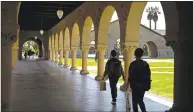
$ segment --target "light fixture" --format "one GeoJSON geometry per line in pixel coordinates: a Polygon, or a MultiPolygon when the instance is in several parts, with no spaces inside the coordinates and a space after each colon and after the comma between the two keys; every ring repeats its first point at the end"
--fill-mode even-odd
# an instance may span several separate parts
{"type": "MultiPolygon", "coordinates": [[[[35,36],[35,39],[37,39],[37,36],[35,36]]],[[[40,31],[40,33],[41,33],[41,32],[40,31]]]]}
{"type": "Polygon", "coordinates": [[[40,34],[43,35],[44,31],[42,29],[42,20],[41,23],[41,27],[40,34]]]}
{"type": "Polygon", "coordinates": [[[63,16],[63,11],[61,9],[61,5],[60,3],[60,8],[57,12],[57,15],[60,20],[63,16]]]}
{"type": "Polygon", "coordinates": [[[43,35],[44,31],[42,30],[40,30],[40,34],[43,35]]]}
{"type": "Polygon", "coordinates": [[[57,12],[57,15],[60,20],[63,16],[63,12],[60,8],[57,12]]]}

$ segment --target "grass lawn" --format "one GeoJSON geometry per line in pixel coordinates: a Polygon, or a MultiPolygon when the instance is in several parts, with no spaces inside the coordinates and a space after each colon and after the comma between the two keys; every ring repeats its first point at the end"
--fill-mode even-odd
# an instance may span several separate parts
{"type": "Polygon", "coordinates": [[[151,71],[162,72],[174,72],[174,68],[151,68],[150,67],[151,71]]]}
{"type": "MultiPolygon", "coordinates": [[[[167,97],[168,98],[173,99],[173,74],[165,74],[161,73],[157,74],[156,73],[152,73],[152,86],[150,91],[155,94],[157,94],[161,96],[167,97]]],[[[174,67],[174,63],[172,62],[148,62],[150,66],[152,72],[173,72],[174,70],[174,68],[151,68],[154,67],[174,67]]],[[[88,58],[87,60],[88,66],[97,66],[97,61],[96,63],[94,58],[88,58]]],[[[80,58],[79,57],[76,61],[76,63],[77,67],[81,67],[82,63],[82,59],[80,58]]],[[[97,74],[97,70],[89,70],[89,72],[95,75],[97,74]]],[[[71,59],[70,57],[68,61],[69,65],[70,67],[71,65],[71,59]]],[[[123,83],[122,76],[119,81],[119,83],[123,83]]],[[[167,60],[165,59],[160,59],[161,60],[167,60]]],[[[159,60],[159,59],[155,59],[155,60],[159,60]]]]}

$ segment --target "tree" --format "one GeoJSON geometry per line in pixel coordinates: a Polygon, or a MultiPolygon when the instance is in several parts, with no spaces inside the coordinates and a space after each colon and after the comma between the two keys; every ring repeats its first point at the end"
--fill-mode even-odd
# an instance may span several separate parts
{"type": "Polygon", "coordinates": [[[155,5],[153,12],[154,12],[153,15],[153,20],[155,24],[154,30],[155,29],[156,31],[157,27],[158,15],[159,14],[161,14],[160,10],[159,12],[159,7],[156,7],[155,5]]]}
{"type": "Polygon", "coordinates": [[[149,26],[151,30],[151,20],[153,20],[155,24],[154,30],[155,28],[155,31],[157,27],[158,15],[159,14],[161,14],[160,10],[159,12],[159,7],[155,6],[155,7],[150,6],[152,7],[148,7],[146,10],[147,14],[148,12],[147,18],[149,21],[149,26]]]}
{"type": "Polygon", "coordinates": [[[149,21],[149,27],[151,30],[151,21],[153,18],[153,9],[155,9],[151,6],[150,8],[149,6],[146,10],[147,14],[148,12],[147,18],[149,21]]]}

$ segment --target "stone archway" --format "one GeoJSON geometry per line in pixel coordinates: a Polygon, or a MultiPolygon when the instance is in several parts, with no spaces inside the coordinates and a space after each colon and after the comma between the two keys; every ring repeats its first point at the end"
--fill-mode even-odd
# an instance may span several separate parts
{"type": "MultiPolygon", "coordinates": [[[[100,18],[98,33],[98,38],[96,38],[97,55],[98,59],[98,65],[97,76],[94,78],[97,80],[101,80],[101,77],[103,77],[104,67],[105,62],[104,61],[105,55],[108,49],[109,39],[109,35],[110,23],[114,12],[116,11],[114,7],[110,5],[109,5],[105,7],[100,18]]],[[[107,54],[106,57],[108,56],[107,54]]]]}
{"type": "Polygon", "coordinates": [[[79,50],[80,46],[80,34],[79,27],[77,23],[74,23],[72,30],[71,36],[72,35],[71,39],[71,43],[70,41],[71,45],[70,48],[71,46],[72,56],[72,65],[71,70],[77,70],[76,66],[76,62],[77,52],[79,50]]]}
{"type": "Polygon", "coordinates": [[[59,45],[58,40],[59,38],[57,32],[55,35],[54,41],[55,39],[54,43],[55,53],[55,62],[58,63],[59,62],[58,58],[59,54],[58,51],[59,45]]]}
{"type": "Polygon", "coordinates": [[[63,36],[63,31],[60,31],[59,36],[59,47],[58,45],[59,49],[58,47],[59,55],[59,65],[63,65],[64,64],[63,59],[63,42],[64,38],[63,40],[64,34],[63,36]]]}
{"type": "MultiPolygon", "coordinates": [[[[30,41],[34,41],[39,47],[39,52],[38,56],[39,58],[43,58],[44,56],[44,48],[42,40],[38,39],[40,38],[34,39],[36,38],[32,37],[24,41],[21,45],[23,46],[25,42],[30,41]]],[[[20,61],[22,58],[22,49],[24,49],[20,47],[19,49],[20,53],[19,52],[20,57],[20,61]]]]}
{"type": "Polygon", "coordinates": [[[98,32],[97,45],[102,45],[106,47],[108,47],[108,39],[109,27],[112,16],[115,11],[116,11],[114,7],[112,6],[107,6],[104,10],[100,19],[99,27],[98,32]]]}
{"type": "Polygon", "coordinates": [[[82,58],[82,69],[80,73],[83,75],[85,75],[89,73],[87,70],[87,61],[88,53],[90,49],[91,43],[90,45],[91,37],[91,31],[93,23],[93,21],[91,17],[89,16],[88,16],[85,21],[84,23],[82,36],[81,37],[81,42],[82,58]]]}
{"type": "Polygon", "coordinates": [[[92,39],[90,39],[92,24],[93,26],[93,21],[91,17],[89,16],[88,16],[85,21],[84,23],[82,36],[81,39],[82,37],[81,42],[81,46],[88,46],[89,48],[90,44],[90,40],[92,39]]]}
{"type": "Polygon", "coordinates": [[[79,27],[77,23],[74,23],[72,30],[71,36],[72,34],[71,39],[71,48],[76,48],[80,47],[80,36],[79,27]]]}
{"type": "MultiPolygon", "coordinates": [[[[123,48],[124,48],[124,52],[125,70],[126,79],[128,79],[128,71],[129,65],[133,59],[134,57],[133,53],[136,47],[138,47],[139,43],[140,29],[141,18],[143,13],[143,11],[145,7],[147,2],[132,2],[130,7],[127,19],[126,26],[125,42],[123,48]]],[[[174,36],[177,34],[178,30],[178,16],[176,4],[175,2],[161,2],[163,9],[165,17],[166,27],[166,35],[172,35],[167,38],[164,39],[169,40],[172,38],[176,38],[178,36],[174,36]],[[176,19],[171,19],[174,18],[176,19]]],[[[124,82],[127,83],[127,80],[124,82]]]]}
{"type": "Polygon", "coordinates": [[[64,56],[65,60],[64,58],[65,63],[64,61],[64,67],[68,67],[69,65],[68,61],[70,46],[70,34],[68,26],[67,28],[65,28],[63,42],[64,56]]]}
{"type": "Polygon", "coordinates": [[[148,51],[148,56],[151,58],[157,58],[158,56],[158,52],[156,44],[151,41],[149,41],[148,43],[147,41],[148,51]]]}

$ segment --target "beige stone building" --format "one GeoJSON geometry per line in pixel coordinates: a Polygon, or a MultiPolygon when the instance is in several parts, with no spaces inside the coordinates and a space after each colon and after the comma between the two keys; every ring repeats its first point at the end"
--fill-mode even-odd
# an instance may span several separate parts
{"type": "MultiPolygon", "coordinates": [[[[166,47],[166,42],[164,38],[165,34],[165,31],[154,30],[150,30],[150,29],[143,25],[140,26],[140,31],[139,46],[137,47],[143,48],[145,44],[146,45],[148,46],[147,52],[148,50],[148,55],[144,57],[146,58],[173,58],[174,54],[172,48],[167,46],[166,47]]],[[[108,48],[106,52],[106,57],[107,59],[110,55],[110,51],[113,50],[115,45],[118,40],[120,41],[119,19],[115,21],[111,22],[109,28],[108,38],[109,42],[108,44],[108,48]]],[[[91,42],[95,40],[94,34],[94,30],[92,30],[91,33],[91,42]]],[[[81,56],[81,52],[79,50],[78,55],[79,56],[81,56]]],[[[90,46],[93,47],[95,46],[90,46]]],[[[91,53],[94,54],[96,53],[91,53]]]]}
{"type": "MultiPolygon", "coordinates": [[[[91,38],[91,30],[92,24],[94,24],[95,34],[94,33],[95,41],[95,46],[98,54],[97,71],[97,76],[94,78],[98,81],[102,80],[104,74],[105,54],[108,50],[111,33],[109,37],[109,29],[114,30],[110,25],[110,21],[113,14],[116,10],[119,20],[120,36],[117,33],[117,37],[120,37],[120,45],[124,53],[124,65],[125,77],[126,79],[121,87],[123,91],[128,83],[128,76],[129,78],[128,69],[130,64],[133,59],[133,52],[140,44],[140,38],[147,38],[142,35],[149,34],[146,30],[140,26],[142,13],[147,2],[127,1],[113,1],[99,2],[101,1],[75,3],[75,5],[65,5],[65,10],[64,17],[60,21],[56,15],[56,10],[60,5],[60,3],[44,2],[35,3],[14,1],[14,2],[3,1],[1,4],[1,103],[3,108],[8,108],[10,105],[10,101],[12,93],[11,89],[12,85],[12,69],[14,69],[18,61],[18,57],[21,52],[18,52],[23,42],[35,34],[38,35],[35,31],[44,30],[44,34],[38,36],[39,40],[41,40],[44,46],[43,59],[52,61],[65,67],[69,66],[68,57],[69,59],[69,51],[72,55],[71,69],[72,71],[77,69],[76,64],[77,50],[81,48],[82,60],[82,69],[80,74],[84,75],[88,74],[87,63],[88,52],[90,47],[91,38]],[[47,17],[47,23],[45,19],[43,24],[41,23],[43,17],[47,17]],[[51,9],[54,13],[51,14],[45,12],[51,9]],[[39,20],[35,17],[40,16],[39,20]],[[32,33],[27,31],[34,31],[32,33]],[[51,6],[55,4],[55,7],[51,6]],[[37,7],[41,5],[41,8],[37,7]],[[50,16],[46,16],[47,13],[50,16]],[[23,36],[26,39],[22,39],[23,36]],[[57,57],[59,53],[60,57],[57,57]]],[[[193,47],[193,34],[192,27],[193,13],[190,12],[193,10],[193,2],[174,2],[176,1],[164,2],[161,1],[165,17],[166,25],[166,33],[163,40],[162,36],[159,42],[153,40],[160,37],[156,34],[152,33],[150,37],[153,42],[158,46],[158,56],[164,56],[167,54],[165,50],[164,42],[174,50],[174,102],[171,112],[191,112],[193,105],[192,101],[193,97],[193,68],[193,55],[192,51],[193,47]]],[[[142,43],[147,43],[147,41],[143,41],[142,43]]],[[[169,55],[173,56],[170,52],[169,55]]]]}

